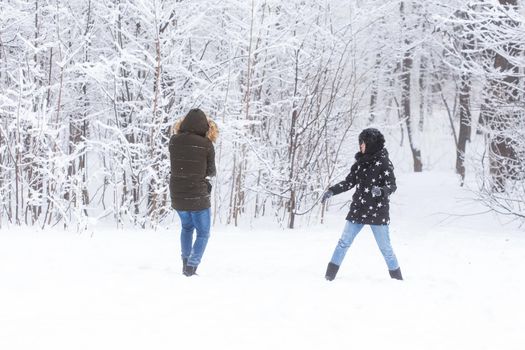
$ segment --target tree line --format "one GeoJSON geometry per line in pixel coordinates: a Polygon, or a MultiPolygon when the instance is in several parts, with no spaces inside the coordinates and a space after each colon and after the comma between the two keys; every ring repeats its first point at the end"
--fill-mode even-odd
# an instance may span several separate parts
{"type": "Polygon", "coordinates": [[[0,227],[6,223],[45,226],[74,226],[81,230],[100,220],[110,220],[121,226],[155,227],[171,216],[168,192],[169,164],[167,147],[171,125],[191,108],[200,107],[219,124],[221,135],[216,146],[218,175],[214,180],[213,219],[234,225],[244,218],[272,217],[286,227],[294,228],[299,217],[307,221],[322,221],[326,207],[315,204],[327,185],[345,175],[356,147],[355,135],[365,126],[373,124],[400,134],[412,156],[413,171],[424,171],[421,141],[426,135],[426,126],[445,117],[456,149],[456,169],[463,184],[467,169],[473,169],[479,179],[479,196],[491,209],[523,219],[525,131],[523,112],[524,57],[523,6],[516,0],[482,1],[389,1],[369,0],[337,3],[330,1],[294,0],[283,3],[267,0],[184,1],[92,0],[83,1],[3,0],[0,7],[0,227]],[[481,133],[485,140],[483,149],[467,149],[473,132],[481,133]]]}

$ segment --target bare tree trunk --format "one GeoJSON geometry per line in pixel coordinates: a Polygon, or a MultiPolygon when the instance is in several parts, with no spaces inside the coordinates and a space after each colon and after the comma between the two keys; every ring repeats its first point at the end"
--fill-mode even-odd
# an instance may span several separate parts
{"type": "Polygon", "coordinates": [[[237,197],[235,188],[235,184],[237,165],[237,152],[234,151],[233,160],[232,172],[231,179],[232,179],[231,186],[230,194],[229,213],[227,221],[227,225],[231,224],[232,220],[233,219],[235,214],[234,213],[236,209],[236,199],[237,197]]]}
{"type": "MultiPolygon", "coordinates": [[[[298,112],[295,105],[292,114],[292,123],[290,131],[289,142],[289,153],[290,171],[288,180],[289,184],[289,189],[290,197],[288,205],[288,211],[289,215],[288,228],[293,229],[295,222],[296,193],[295,182],[295,159],[297,148],[296,123],[298,116],[298,112]]],[[[297,75],[295,79],[298,79],[297,75]]]]}
{"type": "MultiPolygon", "coordinates": [[[[239,159],[236,159],[236,163],[238,168],[233,170],[236,175],[235,179],[233,201],[230,210],[235,226],[237,226],[239,221],[240,215],[244,210],[244,205],[246,198],[245,190],[244,188],[247,166],[247,152],[246,145],[244,141],[240,147],[240,152],[238,152],[236,146],[236,153],[234,157],[238,155],[239,159]]],[[[251,5],[251,13],[250,28],[247,58],[246,85],[246,90],[244,96],[245,121],[251,119],[250,111],[252,75],[253,53],[253,42],[254,38],[253,34],[255,10],[255,1],[252,0],[251,5]]]]}
{"type": "Polygon", "coordinates": [[[408,138],[413,158],[413,166],[415,172],[422,172],[421,150],[415,145],[414,135],[415,131],[412,124],[411,107],[411,72],[413,60],[409,51],[405,52],[402,67],[402,87],[401,94],[402,92],[401,101],[402,115],[405,120],[408,138]]]}
{"type": "MultiPolygon", "coordinates": [[[[156,32],[155,43],[156,63],[155,67],[154,90],[154,96],[152,116],[153,124],[150,135],[150,147],[151,157],[154,161],[157,159],[156,152],[156,147],[158,135],[159,122],[158,117],[158,101],[160,93],[161,68],[161,54],[160,31],[157,16],[157,4],[155,0],[154,4],[155,8],[155,28],[156,32]]],[[[148,195],[148,214],[150,215],[150,219],[154,222],[158,221],[158,214],[157,210],[159,200],[156,189],[157,185],[155,178],[150,179],[148,195]]],[[[159,162],[155,161],[152,165],[153,170],[157,173],[159,172],[159,162]]]]}
{"type": "Polygon", "coordinates": [[[471,123],[470,98],[471,84],[469,75],[465,73],[461,75],[460,82],[459,97],[460,119],[460,124],[457,148],[456,157],[456,171],[461,177],[461,185],[463,185],[465,177],[465,165],[466,143],[470,142],[471,132],[471,123]]]}
{"type": "Polygon", "coordinates": [[[424,129],[424,122],[425,122],[427,107],[426,109],[428,90],[428,62],[427,58],[423,56],[421,58],[419,76],[419,90],[420,94],[419,107],[419,119],[418,128],[421,133],[424,129]]]}
{"type": "Polygon", "coordinates": [[[294,86],[292,110],[291,123],[289,137],[289,148],[288,152],[289,156],[290,171],[288,180],[290,197],[288,205],[288,211],[289,215],[288,228],[293,229],[295,222],[296,193],[295,182],[295,160],[297,149],[297,120],[299,116],[296,99],[298,91],[299,75],[299,55],[300,49],[297,49],[295,55],[295,79],[294,86]]]}
{"type": "Polygon", "coordinates": [[[242,209],[245,198],[244,185],[245,170],[246,150],[244,143],[241,147],[241,156],[244,157],[239,160],[238,165],[237,176],[235,180],[235,191],[234,200],[233,213],[234,225],[238,226],[239,219],[242,212],[242,209]]]}
{"type": "MultiPolygon", "coordinates": [[[[412,124],[411,105],[411,72],[413,65],[412,53],[408,49],[404,54],[404,55],[401,67],[401,100],[402,116],[405,120],[409,142],[413,158],[414,170],[416,172],[422,172],[422,167],[421,151],[415,143],[414,136],[415,130],[412,124]]],[[[404,10],[404,3],[402,2],[400,6],[400,10],[404,23],[406,20],[404,10]]],[[[410,42],[405,37],[405,43],[410,45],[410,42]]]]}
{"type": "MultiPolygon", "coordinates": [[[[516,124],[520,114],[516,112],[516,108],[521,109],[519,98],[519,67],[509,61],[508,57],[516,57],[522,54],[522,48],[516,43],[503,43],[500,52],[496,51],[494,57],[494,67],[502,76],[491,79],[486,86],[486,99],[480,115],[480,120],[488,130],[487,137],[489,153],[490,174],[492,178],[493,191],[498,192],[505,191],[506,179],[512,177],[511,164],[518,162],[517,155],[506,132],[516,124]],[[499,53],[504,50],[504,54],[499,53]]],[[[506,7],[517,7],[517,0],[499,0],[500,4],[506,7]]],[[[503,23],[510,27],[518,27],[520,23],[508,16],[503,23]]]]}
{"type": "MultiPolygon", "coordinates": [[[[43,194],[43,179],[42,168],[44,165],[34,161],[34,157],[31,159],[24,160],[24,163],[28,164],[27,173],[27,181],[31,192],[30,199],[35,199],[41,197],[43,194]]],[[[26,216],[28,211],[31,213],[31,224],[33,224],[37,221],[39,216],[41,215],[42,209],[41,203],[37,204],[31,204],[26,207],[26,216]]],[[[38,47],[38,38],[40,37],[39,26],[39,1],[35,0],[35,47],[38,47]]],[[[40,152],[37,148],[35,150],[34,139],[27,134],[25,149],[29,152],[35,155],[40,152]]],[[[33,79],[33,83],[40,88],[43,87],[43,81],[35,76],[33,79]]],[[[38,60],[38,56],[35,52],[34,57],[34,66],[38,69],[39,62],[38,60]]],[[[33,112],[37,113],[37,103],[33,103],[33,112]]],[[[26,224],[28,224],[27,216],[26,218],[26,224]]],[[[44,68],[43,63],[41,68],[44,68]]]]}
{"type": "Polygon", "coordinates": [[[376,56],[376,60],[374,70],[375,70],[374,77],[372,84],[372,90],[370,96],[370,100],[369,104],[370,108],[370,112],[369,123],[373,123],[375,121],[379,90],[379,80],[380,78],[379,71],[381,63],[381,56],[379,52],[376,56]]]}

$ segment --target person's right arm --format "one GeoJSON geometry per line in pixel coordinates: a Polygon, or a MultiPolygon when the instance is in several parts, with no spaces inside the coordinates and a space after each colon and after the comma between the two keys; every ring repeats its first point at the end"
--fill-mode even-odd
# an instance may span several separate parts
{"type": "Polygon", "coordinates": [[[356,177],[357,167],[355,162],[354,164],[351,168],[350,173],[346,176],[345,180],[342,181],[335,185],[330,187],[328,191],[331,191],[333,195],[336,195],[347,191],[353,188],[356,184],[356,177]]]}
{"type": "Polygon", "coordinates": [[[212,177],[216,175],[215,156],[215,152],[213,144],[210,141],[210,147],[208,151],[207,158],[206,178],[207,177],[212,177]]]}

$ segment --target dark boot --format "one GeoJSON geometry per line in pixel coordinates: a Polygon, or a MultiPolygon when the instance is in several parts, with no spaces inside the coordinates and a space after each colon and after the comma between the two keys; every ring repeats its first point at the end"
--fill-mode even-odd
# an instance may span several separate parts
{"type": "Polygon", "coordinates": [[[330,262],[327,267],[326,273],[325,276],[326,280],[330,281],[334,280],[339,268],[339,266],[330,262]]]}
{"type": "Polygon", "coordinates": [[[182,260],[183,264],[182,272],[184,275],[186,268],[188,259],[187,258],[183,258],[182,260]]]}
{"type": "Polygon", "coordinates": [[[391,277],[392,279],[403,280],[402,274],[400,268],[395,269],[397,270],[389,270],[390,277],[391,277]]]}
{"type": "Polygon", "coordinates": [[[183,274],[188,277],[195,275],[196,275],[197,266],[193,266],[187,265],[186,266],[184,270],[183,274]]]}

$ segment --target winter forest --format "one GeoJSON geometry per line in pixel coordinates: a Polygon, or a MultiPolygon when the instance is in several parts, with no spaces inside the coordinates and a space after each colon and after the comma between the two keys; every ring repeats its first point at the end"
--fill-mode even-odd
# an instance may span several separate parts
{"type": "Polygon", "coordinates": [[[476,196],[488,209],[522,221],[525,217],[525,129],[524,100],[525,47],[524,6],[516,0],[438,1],[365,0],[351,1],[305,0],[202,0],[198,1],[132,0],[0,0],[0,227],[7,225],[31,225],[83,229],[98,221],[153,229],[172,216],[168,187],[169,169],[168,143],[171,126],[191,108],[200,108],[218,123],[220,134],[216,148],[217,175],[213,180],[212,212],[214,222],[236,225],[241,221],[267,217],[288,228],[322,222],[327,208],[318,201],[325,188],[345,177],[357,151],[357,133],[372,125],[384,131],[388,147],[398,149],[396,169],[414,173],[432,170],[426,159],[436,150],[423,145],[441,129],[450,148],[449,172],[456,172],[458,189],[469,176],[475,184],[476,196]]]}

